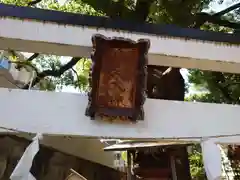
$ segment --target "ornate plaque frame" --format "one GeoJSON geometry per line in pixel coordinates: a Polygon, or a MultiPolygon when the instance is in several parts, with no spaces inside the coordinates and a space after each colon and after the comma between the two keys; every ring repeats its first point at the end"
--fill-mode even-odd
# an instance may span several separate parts
{"type": "Polygon", "coordinates": [[[150,45],[150,41],[145,39],[140,39],[136,42],[129,39],[115,37],[111,39],[99,34],[97,34],[92,37],[93,50],[91,55],[92,61],[92,66],[89,79],[89,82],[91,89],[88,95],[88,104],[85,115],[90,117],[94,120],[96,115],[101,115],[111,118],[119,118],[122,120],[126,120],[135,121],[144,119],[144,112],[143,107],[146,97],[147,66],[148,60],[147,56],[150,45]]]}

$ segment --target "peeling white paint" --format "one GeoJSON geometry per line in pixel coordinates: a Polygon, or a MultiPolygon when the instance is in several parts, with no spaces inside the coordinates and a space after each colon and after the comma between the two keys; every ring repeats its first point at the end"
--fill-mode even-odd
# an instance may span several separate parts
{"type": "Polygon", "coordinates": [[[240,46],[223,43],[217,43],[205,41],[189,40],[143,34],[132,33],[124,31],[114,31],[107,29],[99,29],[76,26],[64,25],[60,25],[52,23],[31,21],[6,18],[1,18],[0,21],[1,26],[0,33],[0,49],[13,49],[28,52],[36,52],[66,56],[79,56],[90,57],[90,53],[92,49],[91,35],[99,33],[109,37],[119,36],[135,40],[143,38],[148,38],[151,42],[151,46],[149,50],[149,64],[188,68],[198,68],[204,70],[212,70],[217,71],[239,73],[240,65],[240,58],[239,60],[240,52],[240,46]],[[12,29],[18,29],[18,31],[12,31],[12,29]]]}
{"type": "Polygon", "coordinates": [[[234,137],[222,137],[216,140],[217,143],[227,143],[229,144],[240,143],[240,131],[239,126],[240,106],[234,105],[184,102],[148,99],[144,105],[145,115],[145,120],[137,122],[136,124],[124,123],[110,123],[90,120],[90,118],[85,116],[85,110],[87,106],[87,96],[76,94],[51,92],[31,91],[0,89],[0,102],[1,116],[0,123],[2,127],[15,129],[26,132],[38,133],[61,136],[65,135],[91,137],[104,137],[134,139],[142,138],[145,139],[161,139],[166,138],[177,139],[181,138],[187,141],[194,141],[194,137],[198,142],[201,137],[229,135],[237,135],[234,137]]]}

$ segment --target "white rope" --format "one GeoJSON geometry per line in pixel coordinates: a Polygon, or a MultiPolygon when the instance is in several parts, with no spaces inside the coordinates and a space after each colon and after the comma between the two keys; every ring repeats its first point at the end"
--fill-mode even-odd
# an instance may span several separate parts
{"type": "Polygon", "coordinates": [[[26,149],[24,153],[18,163],[11,175],[10,178],[12,180],[36,180],[30,172],[30,171],[32,164],[33,160],[35,156],[39,150],[39,140],[42,139],[42,134],[39,133],[32,139],[33,141],[26,149]]]}
{"type": "MultiPolygon", "coordinates": [[[[24,153],[18,163],[11,175],[10,178],[12,180],[36,180],[30,172],[33,160],[35,156],[39,150],[39,139],[40,141],[43,137],[41,133],[37,133],[35,137],[31,140],[33,140],[31,144],[27,147],[24,153]]],[[[0,129],[3,129],[7,131],[8,132],[21,133],[28,134],[32,134],[24,131],[21,131],[17,129],[2,127],[0,127],[0,129]]]]}
{"type": "Polygon", "coordinates": [[[220,149],[216,143],[215,144],[214,139],[203,139],[201,143],[202,152],[204,168],[206,173],[207,177],[208,180],[220,180],[221,178],[221,158],[221,154],[220,149]]]}
{"type": "Polygon", "coordinates": [[[31,90],[32,85],[35,74],[35,73],[34,69],[31,74],[32,74],[29,86],[28,90],[31,90]]]}

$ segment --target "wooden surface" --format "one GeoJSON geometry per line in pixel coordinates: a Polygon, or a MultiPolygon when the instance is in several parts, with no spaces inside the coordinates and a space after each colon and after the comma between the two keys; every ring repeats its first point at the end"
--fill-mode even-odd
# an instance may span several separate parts
{"type": "Polygon", "coordinates": [[[149,40],[140,40],[136,42],[129,39],[117,38],[108,38],[99,34],[92,37],[93,45],[93,51],[91,57],[93,62],[92,69],[90,73],[89,83],[92,88],[89,94],[89,101],[86,113],[89,117],[94,117],[98,115],[110,119],[118,117],[121,121],[135,121],[139,119],[144,119],[143,105],[146,98],[146,82],[147,74],[146,70],[147,66],[147,53],[149,46],[149,40]]]}

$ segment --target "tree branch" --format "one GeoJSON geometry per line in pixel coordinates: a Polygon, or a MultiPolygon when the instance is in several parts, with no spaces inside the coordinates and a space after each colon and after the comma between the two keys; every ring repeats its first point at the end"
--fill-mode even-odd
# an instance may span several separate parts
{"type": "Polygon", "coordinates": [[[27,59],[27,61],[31,61],[39,56],[39,53],[35,53],[27,59]]]}
{"type": "Polygon", "coordinates": [[[236,9],[240,8],[240,3],[236,3],[238,4],[235,4],[219,12],[214,14],[214,16],[218,16],[218,17],[223,15],[227,13],[236,9]]]}
{"type": "Polygon", "coordinates": [[[229,91],[227,87],[224,87],[220,84],[225,83],[226,80],[224,76],[221,72],[214,72],[210,73],[212,74],[214,86],[219,90],[227,102],[228,103],[232,104],[233,103],[237,101],[233,98],[231,96],[229,93],[229,91]]]}
{"type": "Polygon", "coordinates": [[[70,69],[75,73],[75,74],[77,78],[77,85],[79,89],[80,87],[80,81],[77,71],[73,68],[70,69]]]}
{"type": "MultiPolygon", "coordinates": [[[[25,62],[25,64],[26,64],[30,65],[31,61],[38,57],[39,55],[39,53],[34,53],[33,55],[28,58],[25,62]]],[[[16,69],[20,70],[23,66],[24,65],[24,61],[22,64],[20,62],[16,67],[16,69]]],[[[15,52],[14,51],[14,53],[15,53],[15,52]]]]}
{"type": "Polygon", "coordinates": [[[120,0],[116,2],[112,0],[82,0],[82,2],[87,4],[94,8],[95,10],[104,12],[107,16],[111,17],[115,17],[118,16],[119,12],[120,10],[121,12],[122,13],[127,14],[131,13],[131,10],[126,7],[121,5],[122,4],[123,0],[120,0]],[[119,7],[120,4],[121,6],[119,7]]]}
{"type": "Polygon", "coordinates": [[[28,6],[32,6],[37,4],[41,2],[43,0],[36,0],[32,1],[27,4],[28,6]]]}
{"type": "MultiPolygon", "coordinates": [[[[207,13],[203,13],[203,12],[196,15],[196,19],[195,21],[196,23],[194,27],[196,28],[200,28],[205,22],[208,22],[222,26],[228,27],[237,30],[235,29],[240,29],[240,24],[238,23],[234,23],[227,20],[221,19],[221,16],[240,7],[240,3],[238,3],[236,4],[231,6],[223,10],[212,15],[207,13]]],[[[227,103],[240,103],[240,101],[233,98],[229,92],[228,86],[224,85],[223,87],[222,84],[226,83],[226,80],[224,76],[221,72],[212,72],[212,76],[214,85],[220,92],[224,98],[227,103]]]]}
{"type": "Polygon", "coordinates": [[[209,16],[207,20],[208,22],[222,26],[228,27],[234,29],[238,29],[240,28],[240,24],[238,23],[231,22],[227,20],[221,19],[222,18],[214,15],[211,16],[209,16]]]}
{"type": "Polygon", "coordinates": [[[225,88],[227,88],[231,86],[240,85],[240,81],[238,82],[232,82],[224,85],[225,88]]]}
{"type": "Polygon", "coordinates": [[[10,62],[17,65],[16,69],[19,69],[23,67],[29,67],[37,73],[38,73],[38,69],[33,65],[30,63],[26,61],[8,61],[10,62]]]}
{"type": "MultiPolygon", "coordinates": [[[[32,86],[34,86],[38,83],[44,78],[50,76],[55,77],[59,77],[65,72],[70,69],[75,65],[77,64],[77,62],[82,58],[78,57],[73,57],[75,58],[72,58],[69,62],[62,66],[58,69],[54,70],[46,70],[39,73],[37,73],[37,77],[32,81],[32,86]]],[[[30,84],[26,84],[22,89],[28,89],[30,84]]]]}
{"type": "Polygon", "coordinates": [[[135,19],[139,21],[143,21],[142,22],[146,21],[147,18],[149,14],[151,5],[154,1],[155,0],[137,0],[135,9],[134,14],[135,19]]]}
{"type": "Polygon", "coordinates": [[[240,24],[238,23],[231,22],[227,20],[221,19],[221,15],[222,16],[225,14],[238,8],[240,8],[240,3],[238,3],[236,4],[231,6],[223,10],[212,15],[207,13],[203,12],[196,14],[195,20],[196,24],[195,24],[194,28],[200,28],[204,23],[209,22],[215,24],[219,24],[217,25],[228,27],[234,29],[240,29],[240,24]]]}

